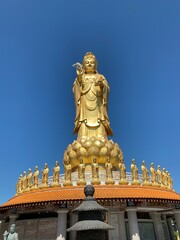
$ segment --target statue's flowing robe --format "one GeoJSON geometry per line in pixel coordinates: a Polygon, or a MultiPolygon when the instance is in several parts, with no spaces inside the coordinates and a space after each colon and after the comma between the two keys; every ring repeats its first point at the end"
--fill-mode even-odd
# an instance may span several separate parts
{"type": "Polygon", "coordinates": [[[8,240],[18,240],[18,235],[15,231],[14,233],[9,233],[7,239],[8,240]]]}
{"type": "Polygon", "coordinates": [[[77,77],[73,85],[73,90],[75,101],[76,109],[76,113],[74,133],[78,133],[79,138],[96,136],[94,137],[102,137],[107,138],[107,135],[111,135],[113,134],[111,129],[107,112],[107,106],[109,90],[109,87],[107,82],[103,75],[97,73],[92,76],[88,77],[84,73],[81,83],[77,77]],[[102,87],[96,85],[96,82],[101,78],[103,85],[102,87]]]}

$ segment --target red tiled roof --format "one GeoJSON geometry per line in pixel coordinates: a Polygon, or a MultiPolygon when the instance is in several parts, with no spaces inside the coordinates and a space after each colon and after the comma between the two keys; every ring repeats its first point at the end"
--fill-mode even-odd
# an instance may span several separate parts
{"type": "MultiPolygon", "coordinates": [[[[121,186],[115,185],[111,186],[103,185],[95,186],[95,193],[94,197],[98,199],[154,199],[165,200],[180,201],[180,195],[174,191],[161,188],[142,186],[134,186],[130,185],[126,186],[121,186]]],[[[75,186],[71,187],[61,187],[41,189],[21,194],[12,198],[7,202],[1,205],[0,204],[0,208],[11,207],[17,205],[37,203],[44,202],[57,201],[80,200],[84,199],[85,195],[84,194],[83,187],[75,186]]]]}

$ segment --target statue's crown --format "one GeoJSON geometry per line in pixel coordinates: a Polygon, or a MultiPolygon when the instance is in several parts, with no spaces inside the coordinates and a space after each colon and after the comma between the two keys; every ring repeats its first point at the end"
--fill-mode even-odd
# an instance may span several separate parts
{"type": "Polygon", "coordinates": [[[95,58],[95,55],[91,52],[87,52],[84,57],[84,58],[91,57],[95,58]]]}

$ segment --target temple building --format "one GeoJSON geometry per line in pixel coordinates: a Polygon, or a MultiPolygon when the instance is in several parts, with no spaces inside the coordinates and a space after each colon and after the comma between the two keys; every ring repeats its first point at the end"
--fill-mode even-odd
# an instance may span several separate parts
{"type": "Polygon", "coordinates": [[[29,168],[17,179],[16,190],[16,195],[0,206],[0,239],[11,224],[15,224],[20,239],[27,240],[76,240],[76,231],[67,232],[67,230],[77,223],[78,219],[73,210],[79,207],[84,197],[84,186],[90,184],[94,186],[95,190],[95,198],[100,205],[107,210],[103,216],[104,223],[112,226],[115,228],[109,231],[105,238],[109,240],[173,240],[177,239],[180,232],[180,195],[174,191],[172,178],[168,170],[152,162],[148,168],[144,160],[139,166],[133,158],[129,167],[124,160],[122,148],[109,137],[113,135],[108,114],[108,97],[110,89],[107,81],[105,77],[97,72],[97,59],[93,53],[89,52],[84,56],[82,64],[76,62],[73,66],[76,70],[77,75],[73,85],[73,90],[76,109],[75,124],[74,133],[77,134],[77,139],[73,143],[69,144],[65,150],[63,160],[64,172],[61,171],[60,164],[56,161],[54,167],[51,172],[46,162],[41,175],[37,165],[33,171],[29,168]],[[130,172],[125,171],[128,168],[130,172]]]}

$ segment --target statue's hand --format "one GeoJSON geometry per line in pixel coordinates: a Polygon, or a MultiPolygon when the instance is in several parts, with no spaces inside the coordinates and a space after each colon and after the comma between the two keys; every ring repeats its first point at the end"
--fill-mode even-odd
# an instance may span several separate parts
{"type": "Polygon", "coordinates": [[[83,68],[82,64],[81,64],[78,62],[72,65],[72,66],[76,68],[76,71],[77,75],[82,75],[84,71],[83,72],[83,68]]]}
{"type": "Polygon", "coordinates": [[[72,66],[76,68],[77,69],[83,68],[82,67],[82,65],[78,62],[72,65],[72,66]]]}
{"type": "Polygon", "coordinates": [[[104,85],[102,80],[100,78],[99,80],[95,82],[95,84],[96,86],[103,87],[104,85]]]}
{"type": "Polygon", "coordinates": [[[98,82],[98,85],[101,87],[105,86],[104,85],[102,80],[98,82]]]}
{"type": "Polygon", "coordinates": [[[104,80],[101,76],[96,80],[95,85],[98,86],[103,87],[104,86],[103,81],[104,80]]]}
{"type": "Polygon", "coordinates": [[[6,230],[3,235],[5,237],[9,235],[7,234],[9,234],[7,230],[6,230]]]}

